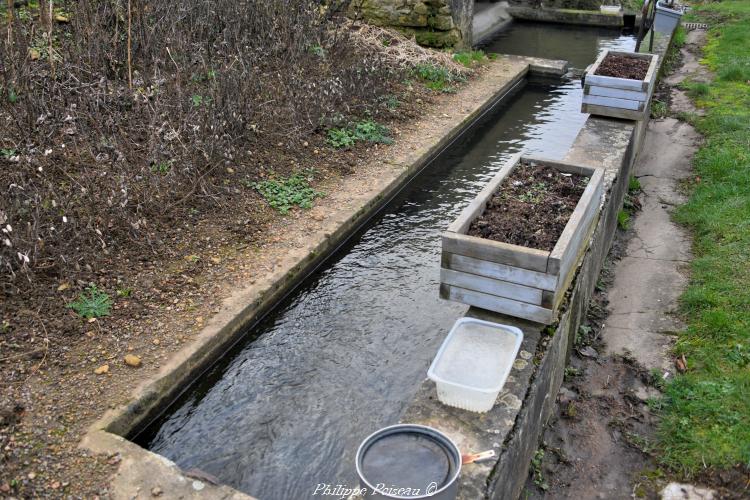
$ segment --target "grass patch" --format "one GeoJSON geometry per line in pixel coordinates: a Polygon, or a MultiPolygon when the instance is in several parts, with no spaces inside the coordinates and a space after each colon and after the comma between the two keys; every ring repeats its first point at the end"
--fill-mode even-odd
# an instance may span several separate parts
{"type": "Polygon", "coordinates": [[[283,214],[286,214],[292,207],[296,206],[305,209],[310,209],[315,199],[325,195],[321,192],[314,190],[310,185],[314,172],[311,168],[285,178],[271,179],[251,184],[263,197],[267,201],[269,205],[283,214]]]}
{"type": "Polygon", "coordinates": [[[685,28],[680,24],[674,32],[671,43],[673,47],[678,48],[678,49],[684,46],[686,42],[687,33],[685,28]]]}
{"type": "Polygon", "coordinates": [[[750,257],[750,111],[750,87],[747,80],[747,63],[750,52],[750,0],[703,4],[692,11],[696,19],[713,25],[705,51],[704,62],[718,77],[709,84],[689,84],[689,93],[706,111],[705,117],[691,116],[691,121],[705,137],[705,142],[694,158],[696,180],[692,183],[689,201],[676,212],[676,219],[693,230],[695,256],[689,285],[681,298],[681,308],[687,320],[687,329],[678,338],[675,349],[677,355],[686,357],[688,370],[666,386],[664,398],[657,404],[662,417],[659,429],[661,459],[664,464],[689,476],[706,467],[719,469],[750,463],[750,266],[746,265],[750,257]]]}
{"type": "Polygon", "coordinates": [[[487,55],[481,50],[469,50],[471,51],[458,52],[453,55],[453,59],[464,66],[469,68],[487,61],[488,59],[487,55]]]}
{"type": "Polygon", "coordinates": [[[641,184],[639,180],[639,179],[634,176],[630,176],[628,186],[628,191],[631,193],[636,193],[640,191],[641,189],[641,184]]]}
{"type": "Polygon", "coordinates": [[[710,93],[711,88],[708,84],[699,82],[684,82],[681,86],[686,90],[689,96],[695,99],[708,96],[710,93]]]}
{"type": "Polygon", "coordinates": [[[651,104],[651,118],[665,118],[668,114],[668,109],[667,104],[661,101],[654,99],[651,104]]]}
{"type": "Polygon", "coordinates": [[[624,210],[619,210],[617,217],[618,227],[623,230],[627,230],[630,226],[630,222],[631,218],[630,214],[624,210]]]}
{"type": "Polygon", "coordinates": [[[102,317],[110,315],[112,304],[112,299],[107,293],[98,289],[97,286],[92,284],[73,302],[66,306],[83,318],[89,319],[102,317]]]}

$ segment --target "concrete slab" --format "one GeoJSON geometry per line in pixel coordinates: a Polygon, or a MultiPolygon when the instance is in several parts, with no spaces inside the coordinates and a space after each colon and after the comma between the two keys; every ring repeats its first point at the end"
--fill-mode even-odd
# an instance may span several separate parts
{"type": "Polygon", "coordinates": [[[663,334],[640,329],[620,328],[605,326],[601,333],[602,337],[606,339],[607,347],[607,354],[617,354],[630,356],[635,359],[647,370],[657,370],[672,371],[672,364],[668,358],[673,342],[670,337],[663,334]]]}
{"type": "Polygon", "coordinates": [[[609,293],[609,312],[613,319],[604,324],[625,328],[629,327],[648,328],[657,331],[665,330],[674,331],[674,322],[667,322],[663,319],[677,310],[678,298],[687,282],[685,275],[677,269],[676,263],[672,261],[625,256],[618,264],[615,271],[614,283],[609,293]],[[631,315],[640,319],[627,322],[622,318],[631,315]],[[652,315],[646,319],[647,312],[652,315]]]}
{"type": "Polygon", "coordinates": [[[692,259],[690,234],[671,220],[671,213],[675,205],[685,201],[679,186],[681,180],[691,175],[691,162],[700,138],[688,124],[670,118],[651,122],[647,127],[642,154],[634,167],[635,175],[640,179],[642,188],[642,211],[635,217],[632,227],[632,235],[625,252],[625,257],[616,265],[614,282],[609,293],[609,314],[601,333],[609,354],[629,353],[647,369],[672,369],[669,351],[674,339],[672,333],[684,328],[677,315],[678,300],[688,283],[686,273],[687,263],[692,259]]]}
{"type": "Polygon", "coordinates": [[[656,177],[668,179],[675,181],[689,177],[691,173],[691,157],[701,139],[697,132],[688,124],[672,118],[666,118],[649,122],[642,150],[634,171],[636,177],[656,177]]]}
{"type": "Polygon", "coordinates": [[[474,8],[474,15],[472,21],[472,40],[475,46],[489,39],[512,22],[512,18],[508,11],[509,4],[506,0],[501,2],[476,2],[474,8]]]}

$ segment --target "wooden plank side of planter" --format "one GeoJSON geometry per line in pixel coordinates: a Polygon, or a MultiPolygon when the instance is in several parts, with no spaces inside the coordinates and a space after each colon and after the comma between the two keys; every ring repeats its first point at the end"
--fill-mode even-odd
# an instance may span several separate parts
{"type": "Polygon", "coordinates": [[[552,310],[538,306],[479,292],[465,289],[445,284],[441,284],[440,289],[440,294],[441,298],[475,306],[480,308],[529,320],[544,324],[549,324],[553,322],[554,315],[552,310]]]}
{"type": "Polygon", "coordinates": [[[557,276],[544,273],[493,262],[466,256],[443,252],[442,257],[442,268],[509,282],[543,290],[554,291],[557,284],[557,276]]]}
{"type": "Polygon", "coordinates": [[[651,62],[648,69],[644,80],[649,83],[647,91],[649,95],[649,98],[654,89],[656,80],[656,76],[658,69],[658,64],[659,56],[655,54],[651,57],[651,62]]]}
{"type": "Polygon", "coordinates": [[[534,271],[547,272],[547,262],[550,252],[529,248],[451,232],[444,232],[442,238],[442,246],[443,252],[457,254],[497,263],[534,271]]]}
{"type": "Polygon", "coordinates": [[[645,102],[648,98],[648,92],[644,91],[634,91],[586,84],[584,90],[584,95],[592,95],[617,98],[622,99],[627,99],[635,101],[645,102]]]}
{"type": "Polygon", "coordinates": [[[483,214],[487,203],[503,181],[519,163],[521,157],[521,153],[517,153],[509,158],[501,169],[487,184],[461,213],[453,223],[448,227],[447,231],[466,235],[472,222],[478,217],[483,214]]]}
{"type": "Polygon", "coordinates": [[[600,106],[637,111],[643,111],[646,102],[618,98],[584,94],[582,100],[583,104],[597,105],[600,106]]]}
{"type": "MultiPolygon", "coordinates": [[[[551,307],[552,310],[557,310],[560,306],[563,299],[575,276],[575,271],[582,260],[589,245],[579,245],[577,254],[570,259],[571,265],[569,271],[562,271],[558,277],[559,281],[556,290],[553,294],[551,300],[549,294],[553,292],[544,291],[542,298],[542,307],[551,307]]],[[[596,212],[589,226],[588,230],[583,236],[583,241],[587,242],[591,239],[599,220],[600,212],[596,212]]]]}
{"type": "Polygon", "coordinates": [[[593,70],[592,73],[587,74],[585,78],[585,85],[592,85],[636,91],[646,91],[648,88],[648,83],[645,81],[598,75],[593,74],[593,70]]]}
{"type": "Polygon", "coordinates": [[[640,121],[646,119],[648,108],[641,111],[637,111],[625,109],[620,109],[597,105],[583,103],[581,110],[584,113],[617,118],[628,120],[640,121]]]}
{"type": "Polygon", "coordinates": [[[631,52],[625,51],[621,51],[608,49],[608,53],[611,54],[624,56],[631,57],[637,59],[652,59],[654,55],[649,53],[631,52]]]}
{"type": "Polygon", "coordinates": [[[554,168],[565,173],[571,173],[589,177],[592,177],[598,170],[598,169],[591,167],[569,163],[558,160],[554,160],[538,157],[524,157],[524,160],[529,162],[554,168]]]}
{"type": "Polygon", "coordinates": [[[541,305],[542,299],[542,290],[537,288],[533,288],[500,280],[448,269],[441,269],[441,275],[440,282],[446,284],[458,287],[516,300],[535,305],[541,305]]]}
{"type": "Polygon", "coordinates": [[[558,275],[561,281],[565,280],[576,262],[576,256],[580,253],[579,248],[588,245],[585,237],[595,217],[599,213],[603,189],[603,171],[595,168],[575,209],[571,215],[564,229],[550,255],[548,262],[547,274],[558,275]]]}

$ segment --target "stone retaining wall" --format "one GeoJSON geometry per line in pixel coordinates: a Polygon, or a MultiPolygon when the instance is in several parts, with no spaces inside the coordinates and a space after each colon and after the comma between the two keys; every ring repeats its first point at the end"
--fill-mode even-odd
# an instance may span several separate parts
{"type": "Polygon", "coordinates": [[[347,14],[354,19],[361,19],[373,25],[395,28],[408,36],[414,36],[419,44],[439,48],[471,45],[470,31],[466,32],[466,18],[470,22],[473,12],[473,0],[351,0],[347,14]]]}

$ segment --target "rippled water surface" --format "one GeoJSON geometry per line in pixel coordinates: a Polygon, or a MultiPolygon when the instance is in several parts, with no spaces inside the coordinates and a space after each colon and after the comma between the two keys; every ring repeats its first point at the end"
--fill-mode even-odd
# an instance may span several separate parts
{"type": "MultiPolygon", "coordinates": [[[[508,156],[521,150],[549,157],[561,157],[573,141],[586,117],[580,113],[580,83],[571,81],[548,85],[527,85],[479,127],[465,136],[416,178],[373,222],[247,335],[247,340],[215,366],[159,420],[138,437],[137,442],[171,459],[185,469],[200,468],[236,488],[263,499],[309,499],[318,483],[357,485],[354,457],[359,441],[378,428],[395,423],[423,379],[430,362],[450,327],[467,307],[438,299],[440,234],[499,168],[508,156]]],[[[633,47],[633,39],[610,32],[517,24],[489,46],[490,51],[574,59],[574,66],[590,64],[601,47],[633,47]]]]}

